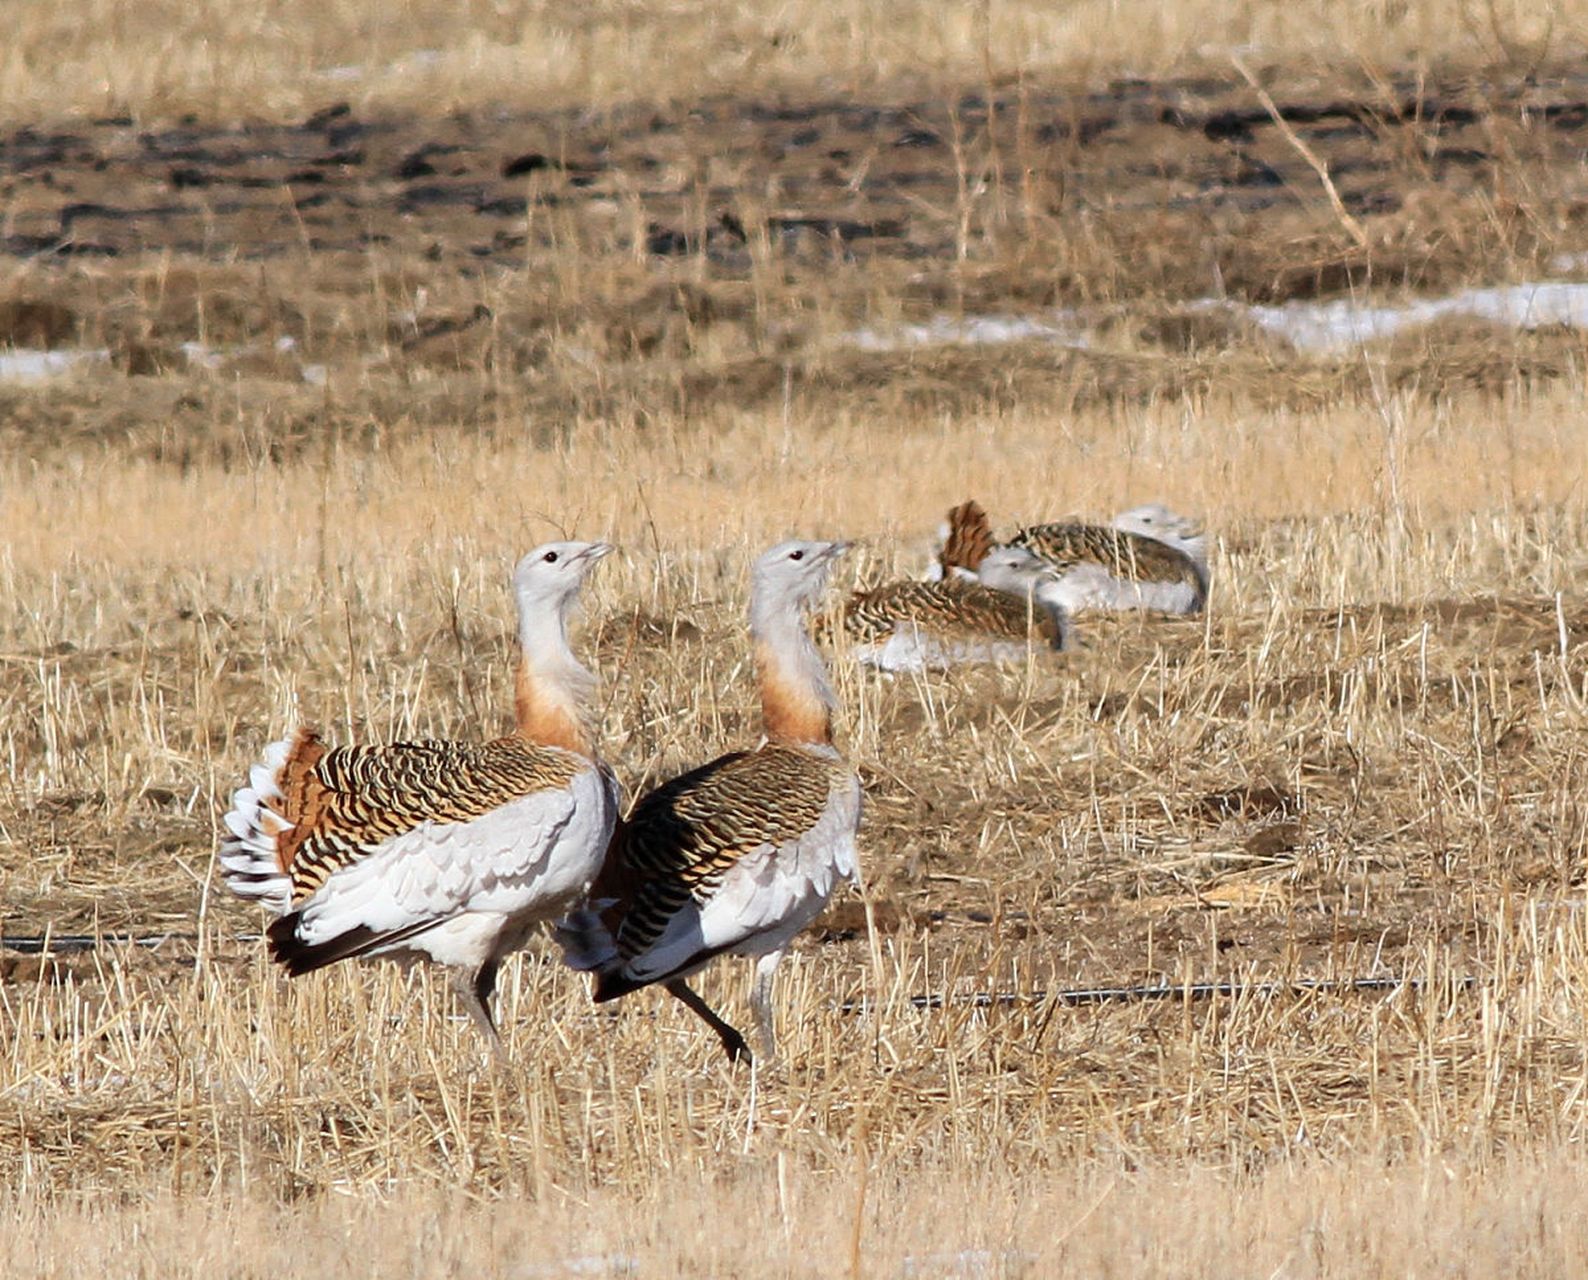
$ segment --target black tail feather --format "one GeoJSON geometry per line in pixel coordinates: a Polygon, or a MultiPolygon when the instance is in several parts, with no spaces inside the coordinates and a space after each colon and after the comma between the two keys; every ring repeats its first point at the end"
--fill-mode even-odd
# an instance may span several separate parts
{"type": "Polygon", "coordinates": [[[632,979],[617,970],[597,974],[592,993],[593,1003],[604,1003],[621,997],[651,983],[632,979]]]}
{"type": "Polygon", "coordinates": [[[667,973],[641,980],[633,978],[617,969],[598,972],[592,995],[593,1003],[604,1003],[651,985],[665,985],[685,975],[693,974],[710,961],[732,949],[735,944],[727,944],[722,946],[703,949],[693,954],[686,963],[667,973]]]}
{"type": "Polygon", "coordinates": [[[303,912],[293,911],[271,922],[267,928],[267,944],[271,958],[286,969],[289,976],[296,977],[401,941],[434,927],[441,921],[426,920],[399,929],[381,932],[362,926],[356,926],[322,942],[310,943],[304,941],[297,935],[303,912]]]}

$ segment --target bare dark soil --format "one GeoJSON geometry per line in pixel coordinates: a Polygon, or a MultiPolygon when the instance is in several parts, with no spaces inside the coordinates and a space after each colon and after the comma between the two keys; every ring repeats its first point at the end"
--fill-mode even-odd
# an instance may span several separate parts
{"type": "MultiPolygon", "coordinates": [[[[298,123],[144,125],[117,118],[16,131],[0,140],[0,194],[8,206],[3,251],[14,258],[124,259],[165,252],[187,260],[231,263],[312,256],[318,272],[365,260],[372,249],[465,272],[520,265],[529,243],[550,244],[552,211],[614,221],[611,237],[625,249],[663,259],[704,253],[722,275],[746,271],[757,251],[792,265],[842,260],[944,263],[1014,250],[1001,240],[1028,236],[1032,219],[1054,218],[1054,241],[1095,240],[1130,252],[1109,273],[1082,271],[1053,245],[1049,270],[1026,282],[1021,299],[1043,304],[1132,291],[1193,298],[1216,290],[1267,303],[1371,284],[1433,285],[1530,256],[1588,211],[1569,179],[1588,145],[1588,76],[1576,67],[1514,81],[1271,86],[1280,117],[1328,168],[1346,211],[1371,229],[1371,245],[1347,252],[1315,172],[1243,81],[1120,82],[1101,92],[1069,93],[1035,84],[923,101],[715,101],[604,112],[477,112],[438,119],[364,118],[339,102],[298,123]],[[1488,217],[1451,245],[1448,213],[1488,217]],[[1275,262],[1277,240],[1292,250],[1275,262]]],[[[37,320],[19,317],[9,337],[36,334],[37,320]]]]}
{"type": "MultiPolygon", "coordinates": [[[[1231,386],[1272,405],[1311,409],[1372,391],[1360,360],[1303,361],[1220,313],[1186,314],[1175,305],[1213,295],[1266,304],[1381,287],[1420,291],[1549,276],[1560,254],[1588,250],[1588,198],[1579,179],[1588,140],[1588,74],[1574,66],[1515,80],[1271,85],[1279,117],[1331,175],[1347,217],[1336,214],[1313,167],[1242,80],[1124,84],[1084,94],[1034,83],[929,100],[713,102],[595,112],[480,111],[432,119],[364,116],[336,102],[299,123],[74,121],[0,135],[1,253],[21,269],[0,296],[0,346],[101,349],[124,378],[0,390],[0,440],[33,453],[101,441],[162,461],[290,456],[334,431],[343,439],[411,430],[530,428],[544,444],[578,417],[642,428],[656,412],[704,415],[765,403],[844,401],[864,411],[996,411],[1040,394],[1074,406],[1210,397],[1231,386]],[[1113,331],[1087,351],[1034,342],[989,349],[863,350],[834,336],[877,319],[1078,306],[1116,309],[1113,331]],[[232,410],[238,385],[263,392],[259,421],[240,435],[232,410]]],[[[1569,329],[1516,333],[1478,323],[1387,346],[1379,383],[1436,396],[1559,379],[1582,365],[1585,341],[1569,329]]]]}

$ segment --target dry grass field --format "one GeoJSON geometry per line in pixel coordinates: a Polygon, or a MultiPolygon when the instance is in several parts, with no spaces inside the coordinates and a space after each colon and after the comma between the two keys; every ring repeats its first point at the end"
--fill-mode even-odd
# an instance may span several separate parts
{"type": "Polygon", "coordinates": [[[906,81],[920,85],[1026,73],[1158,77],[1213,66],[1226,72],[1231,50],[1299,72],[1369,66],[1393,71],[1501,63],[1523,72],[1578,51],[1588,28],[1584,0],[1366,0],[1344,5],[1325,0],[1185,0],[1161,7],[1122,0],[1079,0],[1058,6],[1037,0],[986,0],[955,6],[936,0],[783,0],[600,0],[574,5],[538,0],[281,0],[246,5],[234,0],[80,0],[73,5],[17,0],[7,8],[12,39],[0,57],[0,107],[8,119],[57,120],[64,108],[91,114],[289,115],[321,107],[328,93],[353,92],[372,105],[441,108],[520,100],[586,108],[633,101],[821,87],[846,93],[906,81]]]}
{"type": "MultiPolygon", "coordinates": [[[[7,1276],[400,1274],[506,1276],[1576,1275],[1588,1253],[1588,907],[1588,566],[1583,329],[1453,316],[1364,345],[1308,350],[1260,328],[1258,308],[1406,298],[1585,275],[1588,6],[1450,2],[1186,5],[1070,4],[404,3],[21,4],[0,63],[0,1035],[0,1268],[7,1276]],[[495,1067],[437,975],[350,965],[288,985],[263,959],[259,914],[229,899],[212,872],[221,806],[263,744],[300,717],[340,740],[497,734],[511,719],[509,566],[547,535],[604,536],[623,548],[595,577],[576,640],[601,676],[601,743],[629,794],[757,733],[743,622],[748,560],[790,533],[860,539],[840,589],[922,569],[942,512],[974,495],[1000,526],[1162,500],[1205,519],[1214,550],[1212,607],[1200,618],[1081,618],[1082,648],[1007,668],[889,679],[841,667],[842,743],[865,783],[864,892],[840,897],[779,971],[780,1060],[735,1071],[689,1014],[646,992],[600,1011],[540,943],[506,971],[501,1010],[511,1067],[495,1067]],[[1218,998],[1069,1004],[1062,990],[1228,982],[1218,998]],[[990,321],[1067,327],[995,344],[938,340],[990,321]],[[18,351],[81,362],[47,379],[4,374],[18,351]]],[[[742,1020],[750,975],[732,960],[702,978],[705,995],[742,1020]]]]}

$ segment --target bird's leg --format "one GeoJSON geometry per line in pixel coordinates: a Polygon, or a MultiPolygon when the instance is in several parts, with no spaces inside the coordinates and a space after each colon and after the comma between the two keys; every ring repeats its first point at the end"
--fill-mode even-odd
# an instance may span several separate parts
{"type": "Polygon", "coordinates": [[[761,956],[757,959],[752,988],[751,1003],[756,1021],[761,1053],[769,1060],[775,1058],[776,1052],[775,1023],[771,1000],[774,971],[784,955],[784,950],[780,949],[761,956]]]}
{"type": "Polygon", "coordinates": [[[497,1060],[505,1060],[505,1050],[489,1007],[490,1000],[495,991],[499,962],[495,959],[488,959],[475,972],[471,980],[461,975],[457,976],[454,985],[460,999],[475,1025],[486,1038],[497,1060]]]}
{"type": "Polygon", "coordinates": [[[734,1028],[713,1011],[707,1003],[681,978],[675,978],[664,983],[666,990],[708,1024],[718,1036],[730,1062],[751,1061],[751,1054],[743,1036],[734,1028]]]}

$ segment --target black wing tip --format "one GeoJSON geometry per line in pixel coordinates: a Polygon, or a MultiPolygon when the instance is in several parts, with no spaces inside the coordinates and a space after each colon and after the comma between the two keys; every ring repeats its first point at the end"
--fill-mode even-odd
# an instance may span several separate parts
{"type": "Polygon", "coordinates": [[[620,997],[636,990],[655,985],[664,986],[686,974],[692,974],[712,960],[729,951],[737,944],[730,942],[719,946],[706,948],[697,952],[681,965],[664,974],[638,979],[625,973],[620,968],[598,973],[592,995],[593,1003],[603,1003],[620,997]]]}
{"type": "Polygon", "coordinates": [[[621,971],[614,970],[598,974],[592,992],[592,999],[595,1004],[605,1003],[619,998],[649,984],[645,982],[637,981],[621,973],[621,971]]]}

